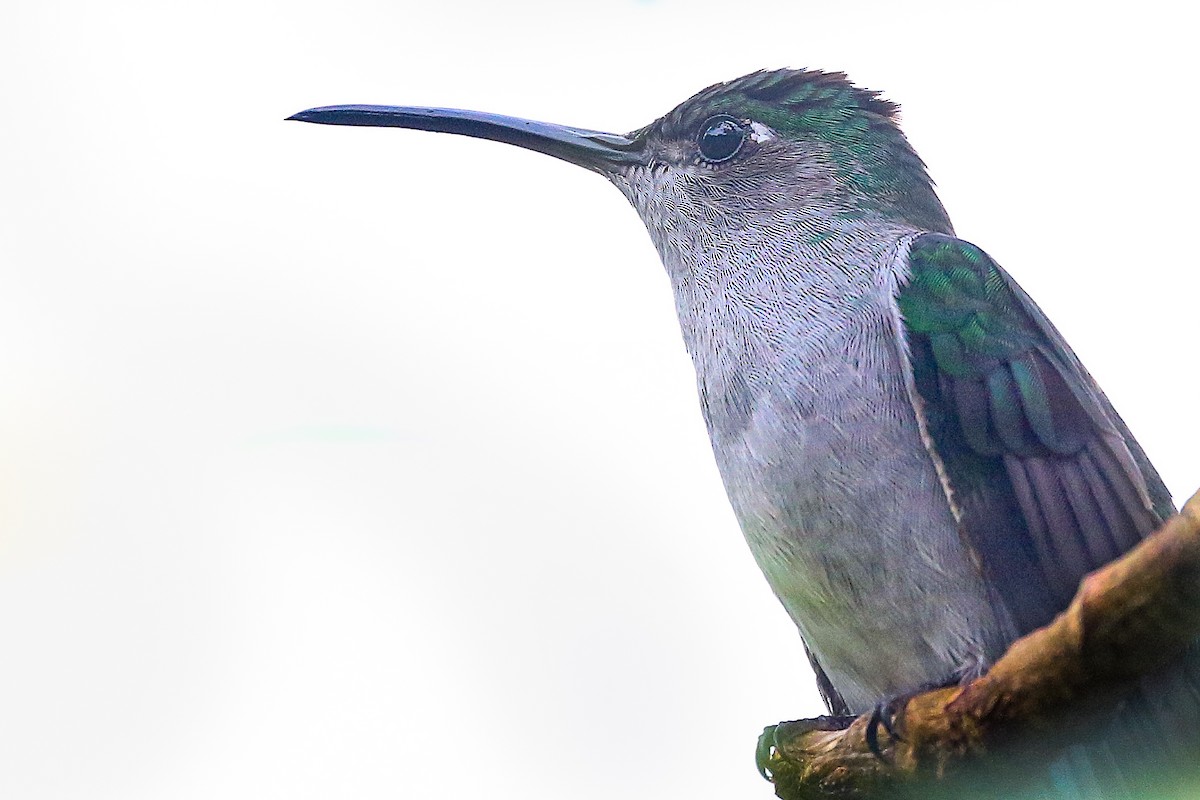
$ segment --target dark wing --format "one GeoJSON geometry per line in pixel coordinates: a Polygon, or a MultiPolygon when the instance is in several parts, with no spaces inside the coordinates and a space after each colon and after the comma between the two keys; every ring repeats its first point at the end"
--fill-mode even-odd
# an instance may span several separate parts
{"type": "Polygon", "coordinates": [[[1067,605],[1083,576],[1127,551],[1174,510],[1165,486],[1116,412],[1060,335],[1023,290],[978,247],[942,234],[926,234],[915,239],[910,250],[910,277],[897,296],[911,355],[918,416],[922,416],[934,456],[940,460],[963,530],[1023,634],[1047,622],[1067,605]]]}
{"type": "Polygon", "coordinates": [[[802,640],[805,652],[815,676],[819,692],[831,714],[837,716],[844,716],[852,714],[849,707],[832,683],[814,654],[807,644],[802,640]]]}

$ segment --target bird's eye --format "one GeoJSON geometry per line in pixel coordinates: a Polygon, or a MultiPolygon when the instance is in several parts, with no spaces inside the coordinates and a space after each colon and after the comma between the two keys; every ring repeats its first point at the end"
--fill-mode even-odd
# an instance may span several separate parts
{"type": "Polygon", "coordinates": [[[698,145],[701,156],[709,163],[720,163],[732,158],[740,151],[746,136],[746,131],[742,123],[735,118],[727,115],[719,115],[709,119],[701,126],[698,138],[698,145]]]}

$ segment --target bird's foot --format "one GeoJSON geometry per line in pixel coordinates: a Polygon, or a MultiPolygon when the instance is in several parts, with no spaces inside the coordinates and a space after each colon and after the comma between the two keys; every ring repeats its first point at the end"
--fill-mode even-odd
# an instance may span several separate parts
{"type": "Polygon", "coordinates": [[[877,703],[872,711],[865,734],[865,739],[869,749],[880,760],[887,762],[889,758],[885,756],[879,742],[879,728],[885,730],[892,741],[903,741],[903,737],[896,731],[896,718],[913,698],[926,692],[960,685],[971,681],[986,672],[986,665],[972,661],[957,670],[944,680],[928,682],[909,692],[902,693],[877,703]]]}
{"type": "Polygon", "coordinates": [[[886,732],[892,741],[903,741],[903,737],[897,732],[895,722],[898,714],[912,697],[924,690],[919,690],[911,694],[899,695],[877,703],[873,709],[865,733],[865,739],[870,752],[882,761],[889,762],[890,758],[885,756],[879,742],[879,731],[881,727],[886,732]]]}
{"type": "Polygon", "coordinates": [[[857,718],[851,715],[835,715],[778,723],[780,724],[767,726],[759,737],[756,749],[756,766],[763,778],[769,781],[773,780],[770,764],[771,759],[780,743],[812,731],[837,731],[846,729],[857,718]]]}

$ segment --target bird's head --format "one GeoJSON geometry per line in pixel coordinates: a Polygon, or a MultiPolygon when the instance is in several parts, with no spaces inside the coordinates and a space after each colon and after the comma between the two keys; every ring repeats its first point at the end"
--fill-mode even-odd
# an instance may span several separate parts
{"type": "Polygon", "coordinates": [[[850,83],[844,74],[807,70],[761,71],[705,89],[652,123],[625,136],[474,111],[436,108],[373,106],[332,106],[306,110],[290,119],[328,124],[402,127],[459,134],[505,142],[553,156],[603,174],[626,193],[659,243],[674,236],[701,237],[720,228],[779,227],[799,218],[840,222],[871,217],[923,230],[947,231],[951,228],[922,163],[897,126],[898,106],[850,83]]]}

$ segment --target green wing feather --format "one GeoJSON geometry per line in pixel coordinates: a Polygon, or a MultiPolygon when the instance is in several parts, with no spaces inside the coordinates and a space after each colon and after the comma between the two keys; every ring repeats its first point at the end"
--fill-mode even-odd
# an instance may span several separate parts
{"type": "Polygon", "coordinates": [[[943,464],[968,537],[1023,632],[1049,621],[1069,600],[1083,575],[1123,553],[1173,510],[1166,489],[1120,418],[1059,334],[1032,301],[986,253],[970,243],[938,234],[927,234],[914,241],[909,256],[910,275],[898,296],[919,402],[915,402],[943,464]]]}

